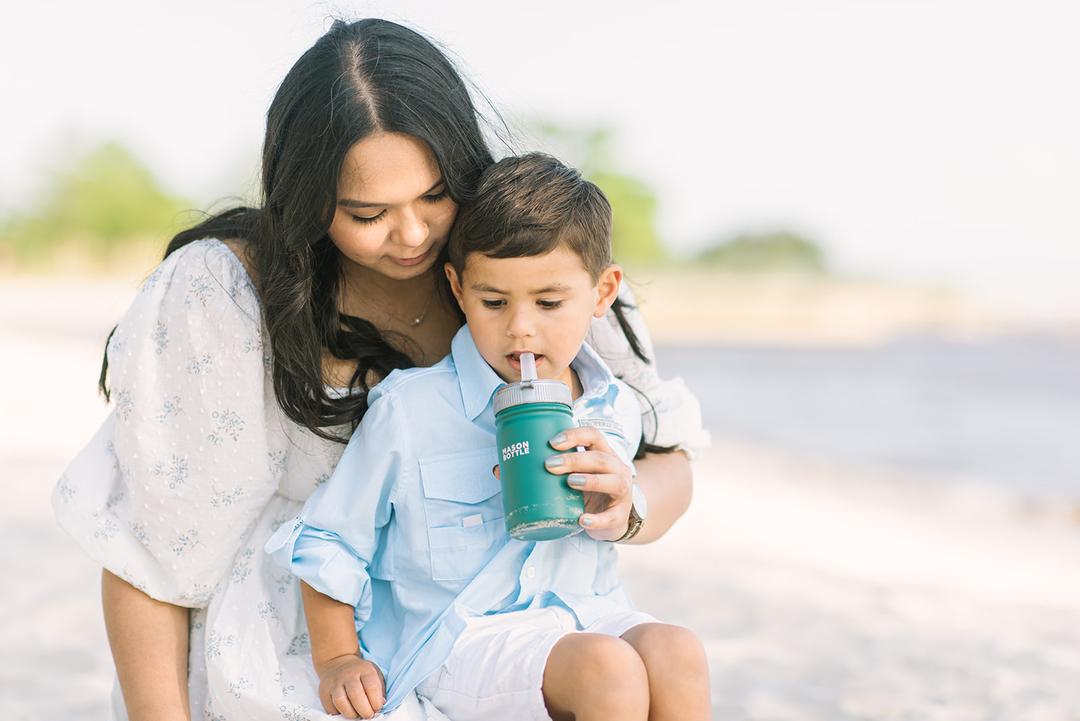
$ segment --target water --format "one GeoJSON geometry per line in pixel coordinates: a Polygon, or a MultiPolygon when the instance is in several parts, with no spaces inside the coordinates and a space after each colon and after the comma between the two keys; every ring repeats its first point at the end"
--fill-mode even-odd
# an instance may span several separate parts
{"type": "Polygon", "coordinates": [[[922,474],[1002,484],[1036,495],[1080,495],[1080,338],[1022,337],[963,343],[920,337],[869,348],[790,348],[734,346],[660,346],[657,351],[662,376],[682,375],[700,398],[706,425],[716,437],[748,440],[811,455],[922,474]]]}

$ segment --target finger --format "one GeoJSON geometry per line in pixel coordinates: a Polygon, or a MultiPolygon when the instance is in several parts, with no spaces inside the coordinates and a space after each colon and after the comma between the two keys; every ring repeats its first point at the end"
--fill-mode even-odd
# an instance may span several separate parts
{"type": "Polygon", "coordinates": [[[497,464],[492,467],[492,472],[494,476],[497,480],[501,480],[500,477],[500,466],[497,464]]]}
{"type": "Polygon", "coordinates": [[[345,687],[348,693],[349,700],[359,716],[365,719],[370,719],[375,713],[370,704],[364,684],[359,680],[354,679],[346,682],[345,687]]]}
{"type": "Polygon", "coordinates": [[[616,502],[622,501],[623,497],[628,496],[631,490],[631,484],[629,478],[616,474],[596,474],[572,473],[567,479],[567,483],[574,489],[587,493],[604,494],[611,497],[616,502]]]}
{"type": "Polygon", "coordinates": [[[381,676],[381,672],[373,663],[371,666],[361,674],[361,679],[367,696],[367,700],[374,712],[380,711],[385,701],[385,694],[384,683],[381,676]]]}
{"type": "Polygon", "coordinates": [[[334,702],[329,688],[327,688],[322,684],[320,684],[319,697],[325,711],[329,714],[336,714],[338,711],[334,702]]]}
{"type": "Polygon", "coordinates": [[[358,715],[350,700],[349,694],[344,686],[338,686],[331,694],[332,701],[335,709],[344,717],[350,719],[356,719],[358,715]]]}
{"type": "Polygon", "coordinates": [[[584,426],[567,429],[554,437],[548,443],[557,450],[568,450],[579,446],[611,453],[611,448],[605,435],[594,427],[584,426]]]}
{"type": "Polygon", "coordinates": [[[589,536],[597,540],[614,540],[625,534],[629,524],[629,504],[618,504],[603,512],[582,514],[579,518],[579,524],[585,529],[589,536]]]}
{"type": "Polygon", "coordinates": [[[587,492],[583,494],[583,513],[590,514],[600,513],[609,509],[614,503],[611,496],[603,493],[593,493],[587,492]]]}
{"type": "Polygon", "coordinates": [[[558,475],[569,473],[612,474],[630,474],[630,469],[614,454],[597,450],[553,455],[545,459],[545,466],[549,472],[558,475]]]}

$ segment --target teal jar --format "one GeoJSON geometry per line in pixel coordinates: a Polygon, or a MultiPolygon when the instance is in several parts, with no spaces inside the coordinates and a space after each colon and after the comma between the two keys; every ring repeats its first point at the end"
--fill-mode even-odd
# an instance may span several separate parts
{"type": "Polygon", "coordinates": [[[574,426],[571,393],[565,384],[552,380],[533,380],[509,384],[498,391],[493,401],[503,501],[507,530],[516,539],[531,541],[553,540],[580,532],[579,518],[584,511],[583,494],[567,485],[567,474],[555,475],[547,471],[544,462],[549,456],[559,454],[548,444],[551,438],[574,426]]]}

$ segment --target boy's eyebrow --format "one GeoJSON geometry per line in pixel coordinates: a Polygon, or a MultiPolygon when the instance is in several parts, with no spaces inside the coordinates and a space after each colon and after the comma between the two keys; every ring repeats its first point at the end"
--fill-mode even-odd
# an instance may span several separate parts
{"type": "MultiPolygon", "coordinates": [[[[336,203],[340,206],[348,208],[361,208],[384,207],[390,204],[377,202],[370,202],[352,199],[339,199],[336,203]]],[[[443,178],[440,177],[428,190],[424,191],[421,195],[428,195],[443,183],[443,178]]]]}
{"type": "MultiPolygon", "coordinates": [[[[530,291],[530,295],[540,295],[552,293],[564,292],[570,290],[570,286],[560,283],[554,283],[539,289],[530,291]]],[[[475,283],[470,286],[474,291],[481,292],[508,295],[509,292],[489,285],[485,283],[475,283]]]]}

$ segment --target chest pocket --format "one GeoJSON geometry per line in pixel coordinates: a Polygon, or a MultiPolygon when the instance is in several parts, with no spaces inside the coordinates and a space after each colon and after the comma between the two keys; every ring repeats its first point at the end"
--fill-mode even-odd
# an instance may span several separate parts
{"type": "Polygon", "coordinates": [[[506,541],[506,535],[500,483],[490,471],[498,458],[493,447],[419,459],[431,560],[432,579],[437,580],[471,579],[506,541]]]}

